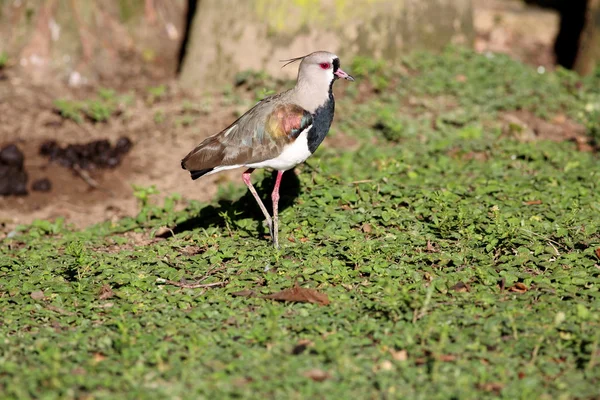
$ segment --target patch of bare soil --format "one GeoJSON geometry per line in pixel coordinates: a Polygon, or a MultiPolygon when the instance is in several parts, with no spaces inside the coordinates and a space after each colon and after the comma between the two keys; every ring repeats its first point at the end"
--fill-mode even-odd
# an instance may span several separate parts
{"type": "Polygon", "coordinates": [[[143,233],[130,231],[132,232],[126,232],[119,235],[127,239],[127,243],[115,243],[112,239],[108,239],[108,245],[97,248],[95,250],[100,252],[115,253],[126,250],[127,251],[133,251],[134,249],[150,245],[165,240],[161,238],[151,237],[148,231],[143,233]]]}
{"type": "MultiPolygon", "coordinates": [[[[227,171],[192,181],[188,172],[181,169],[180,160],[206,137],[221,130],[234,121],[243,107],[232,105],[230,100],[218,95],[208,98],[187,93],[171,81],[166,81],[167,91],[158,99],[148,100],[147,87],[156,86],[161,82],[149,82],[144,86],[130,88],[115,88],[121,93],[129,89],[133,90],[135,101],[105,123],[94,123],[88,120],[78,124],[58,114],[53,103],[58,98],[84,100],[95,97],[97,88],[86,87],[75,89],[55,82],[42,86],[35,86],[19,78],[16,71],[4,69],[5,79],[0,80],[0,148],[12,142],[25,154],[25,167],[28,177],[28,196],[0,196],[0,238],[8,233],[18,224],[27,224],[36,219],[52,219],[63,216],[68,223],[81,227],[108,220],[115,220],[138,213],[138,205],[131,185],[146,186],[154,185],[161,192],[156,201],[177,192],[189,200],[210,201],[216,195],[219,185],[232,181],[241,183],[241,170],[227,171]],[[122,136],[132,140],[132,147],[116,168],[85,170],[84,174],[51,161],[40,153],[40,145],[52,139],[62,146],[87,143],[94,140],[106,139],[114,146],[122,136]],[[52,185],[50,192],[32,191],[32,183],[47,177],[52,185]]],[[[358,145],[355,140],[338,132],[329,138],[327,146],[354,148],[358,145]]]]}
{"type": "Polygon", "coordinates": [[[571,141],[576,143],[579,151],[596,151],[584,126],[570,119],[563,114],[558,114],[548,121],[543,119],[528,111],[522,110],[504,113],[501,119],[504,121],[503,136],[510,137],[523,141],[547,140],[559,142],[564,141],[571,141]]]}
{"type": "MultiPolygon", "coordinates": [[[[38,218],[49,219],[62,216],[69,222],[81,227],[105,220],[116,219],[137,213],[137,204],[133,194],[132,185],[149,186],[154,184],[163,196],[178,192],[189,199],[208,201],[216,194],[217,184],[238,176],[236,172],[213,175],[196,182],[191,181],[187,172],[180,168],[180,159],[204,138],[223,128],[235,118],[233,106],[219,106],[220,98],[212,99],[215,106],[210,112],[198,112],[192,116],[193,122],[188,124],[176,123],[181,116],[183,101],[200,102],[204,100],[186,94],[174,86],[170,86],[163,98],[150,105],[145,99],[145,88],[135,95],[135,104],[127,108],[122,115],[112,117],[105,123],[93,123],[88,121],[78,124],[57,114],[53,103],[57,98],[86,99],[95,96],[95,91],[89,88],[73,89],[61,84],[50,84],[42,87],[30,85],[8,70],[6,79],[0,80],[0,148],[12,142],[25,154],[25,169],[28,175],[28,195],[0,197],[0,221],[6,233],[17,224],[29,223],[38,218]],[[89,180],[72,170],[51,162],[39,152],[40,145],[47,140],[54,140],[62,146],[107,138],[113,146],[124,135],[133,141],[133,146],[117,168],[88,171],[89,180]],[[31,184],[40,178],[49,178],[53,188],[48,192],[31,191],[31,184]],[[97,188],[90,185],[90,181],[97,182],[97,188]]],[[[152,81],[148,86],[158,84],[152,81]]]]}

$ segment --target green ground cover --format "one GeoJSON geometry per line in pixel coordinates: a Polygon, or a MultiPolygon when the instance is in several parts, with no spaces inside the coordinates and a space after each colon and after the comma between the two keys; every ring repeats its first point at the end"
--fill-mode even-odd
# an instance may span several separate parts
{"type": "MultiPolygon", "coordinates": [[[[323,147],[295,174],[284,174],[281,249],[272,249],[253,199],[241,184],[225,187],[213,204],[188,203],[183,211],[175,205],[185,202],[174,195],[160,205],[153,204],[151,190],[138,188],[140,215],[114,223],[106,222],[78,232],[59,221],[38,221],[0,243],[0,390],[3,398],[361,398],[469,399],[474,398],[598,398],[600,389],[600,170],[596,153],[578,152],[575,142],[517,141],[522,127],[505,123],[502,116],[516,109],[547,121],[560,114],[583,125],[593,141],[600,136],[600,74],[583,79],[564,71],[543,74],[502,56],[477,55],[462,49],[449,49],[441,55],[412,54],[401,65],[391,66],[360,58],[347,68],[363,83],[342,88],[332,135],[344,135],[356,143],[355,149],[323,147]],[[297,286],[317,290],[328,297],[329,304],[281,302],[261,297],[297,286]],[[224,282],[213,287],[181,288],[168,283],[200,280],[205,284],[224,282]],[[164,233],[142,246],[133,246],[136,237],[146,237],[164,233]],[[253,290],[254,297],[233,295],[253,290]]],[[[269,173],[256,173],[260,193],[266,199],[274,181],[269,173]]]]}

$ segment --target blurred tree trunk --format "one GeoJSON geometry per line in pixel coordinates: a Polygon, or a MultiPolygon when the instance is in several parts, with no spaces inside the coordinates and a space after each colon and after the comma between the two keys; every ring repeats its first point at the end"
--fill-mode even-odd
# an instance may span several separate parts
{"type": "Polygon", "coordinates": [[[75,84],[96,80],[125,81],[142,75],[173,74],[176,68],[178,47],[182,34],[187,2],[183,0],[101,0],[0,0],[0,53],[6,53],[12,64],[18,65],[33,82],[38,83],[58,77],[75,84]]]}
{"type": "Polygon", "coordinates": [[[185,86],[203,90],[231,82],[236,72],[247,69],[264,70],[275,75],[285,74],[289,77],[295,75],[295,68],[280,69],[281,64],[277,61],[306,54],[316,50],[329,50],[339,55],[347,63],[354,55],[367,55],[392,61],[397,60],[407,51],[415,49],[439,49],[450,43],[471,45],[474,35],[471,0],[288,0],[200,0],[192,23],[189,40],[181,70],[180,80],[185,86]]]}
{"type": "Polygon", "coordinates": [[[560,28],[554,46],[557,64],[568,69],[573,69],[583,75],[592,73],[600,62],[600,0],[523,0],[528,4],[532,4],[557,10],[560,16],[560,28]]]}
{"type": "Polygon", "coordinates": [[[600,61],[600,0],[588,0],[588,6],[586,12],[584,27],[579,40],[579,50],[574,65],[574,69],[582,75],[586,75],[594,72],[595,68],[599,65],[600,61]]]}

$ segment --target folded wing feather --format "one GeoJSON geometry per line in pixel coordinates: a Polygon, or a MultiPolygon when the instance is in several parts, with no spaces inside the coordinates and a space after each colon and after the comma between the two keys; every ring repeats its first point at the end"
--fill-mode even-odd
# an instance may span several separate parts
{"type": "Polygon", "coordinates": [[[293,142],[303,130],[312,124],[312,117],[310,113],[296,104],[283,104],[279,101],[279,96],[273,96],[260,102],[223,131],[206,139],[185,157],[182,161],[182,167],[190,172],[194,180],[218,167],[240,165],[254,164],[275,158],[282,152],[285,146],[293,142]]]}

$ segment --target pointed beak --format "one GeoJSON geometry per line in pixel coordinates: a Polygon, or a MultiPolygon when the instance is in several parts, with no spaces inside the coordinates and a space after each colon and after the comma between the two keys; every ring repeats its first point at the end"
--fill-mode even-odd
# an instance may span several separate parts
{"type": "Polygon", "coordinates": [[[354,78],[350,75],[345,72],[340,68],[339,67],[335,73],[334,73],[338,78],[342,78],[350,81],[354,81],[354,78]]]}

